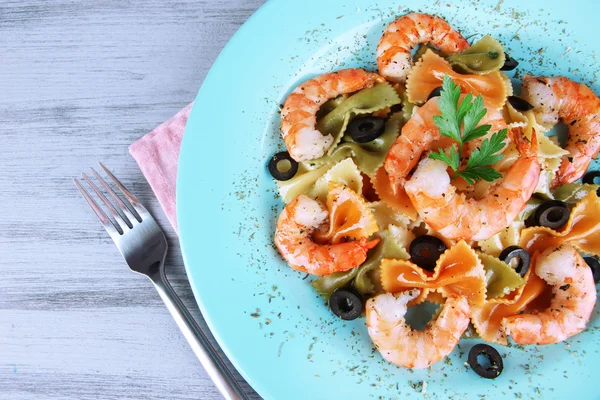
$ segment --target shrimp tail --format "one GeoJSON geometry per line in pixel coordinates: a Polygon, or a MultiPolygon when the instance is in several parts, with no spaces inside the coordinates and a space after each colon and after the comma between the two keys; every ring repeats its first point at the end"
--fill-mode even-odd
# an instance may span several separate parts
{"type": "Polygon", "coordinates": [[[374,239],[369,241],[367,238],[360,238],[357,242],[360,247],[367,251],[374,248],[380,241],[379,237],[374,239]]]}
{"type": "Polygon", "coordinates": [[[380,239],[377,238],[370,241],[366,238],[361,238],[356,241],[342,243],[335,245],[329,245],[323,246],[318,249],[312,255],[309,262],[310,268],[296,268],[298,270],[320,276],[329,275],[336,272],[344,272],[359,266],[366,260],[368,251],[374,247],[379,243],[380,239]]]}
{"type": "Polygon", "coordinates": [[[537,133],[535,129],[532,129],[531,139],[527,138],[524,134],[521,127],[511,129],[511,136],[513,141],[516,145],[518,153],[525,157],[532,158],[537,156],[538,152],[538,146],[537,133]]]}

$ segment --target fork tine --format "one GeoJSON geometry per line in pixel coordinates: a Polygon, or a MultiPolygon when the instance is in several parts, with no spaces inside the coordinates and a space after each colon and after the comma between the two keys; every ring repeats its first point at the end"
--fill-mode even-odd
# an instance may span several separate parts
{"type": "Polygon", "coordinates": [[[126,205],[126,203],[119,197],[105,180],[92,168],[90,169],[96,178],[104,187],[108,191],[111,196],[116,202],[121,210],[133,224],[133,221],[141,222],[141,218],[138,218],[138,216],[133,214],[130,207],[126,205]]]}
{"type": "Polygon", "coordinates": [[[141,217],[144,214],[149,216],[149,212],[147,210],[129,190],[123,185],[109,169],[100,162],[98,163],[101,167],[112,180],[115,184],[121,191],[125,197],[129,200],[130,203],[141,217]]]}
{"type": "Polygon", "coordinates": [[[105,213],[98,205],[95,200],[91,197],[87,191],[80,183],[76,178],[73,178],[73,181],[80,192],[94,212],[107,232],[108,232],[111,237],[119,236],[120,234],[113,223],[108,217],[105,213]]]}
{"type": "Polygon", "coordinates": [[[120,227],[123,233],[124,233],[129,229],[133,227],[133,222],[130,222],[125,216],[121,214],[91,180],[85,173],[81,173],[83,178],[89,185],[94,191],[101,200],[107,207],[117,223],[120,227]]]}

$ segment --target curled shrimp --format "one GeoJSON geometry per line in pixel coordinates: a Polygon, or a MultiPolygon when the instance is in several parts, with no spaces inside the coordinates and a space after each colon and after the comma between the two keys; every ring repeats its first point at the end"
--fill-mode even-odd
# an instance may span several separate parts
{"type": "Polygon", "coordinates": [[[523,85],[522,96],[535,107],[534,113],[538,122],[546,128],[550,129],[560,121],[568,126],[568,139],[566,145],[569,154],[563,156],[560,166],[552,185],[554,187],[577,180],[585,173],[592,159],[596,157],[600,149],[600,100],[586,85],[574,82],[564,77],[535,77],[527,75],[522,78],[523,85]]]}
{"type": "Polygon", "coordinates": [[[329,213],[319,202],[301,194],[288,204],[280,215],[277,223],[274,241],[281,255],[291,267],[299,271],[317,275],[327,275],[337,272],[349,270],[363,263],[366,259],[368,250],[376,246],[379,240],[368,241],[367,238],[361,238],[355,241],[326,245],[322,245],[314,242],[311,237],[314,231],[325,224],[329,213]]]}
{"type": "Polygon", "coordinates": [[[541,170],[537,157],[537,141],[535,132],[533,132],[531,142],[521,134],[520,129],[512,129],[511,133],[516,143],[520,156],[507,171],[501,182],[492,186],[486,197],[479,200],[469,198],[463,193],[458,193],[452,183],[445,163],[427,158],[420,162],[416,171],[404,187],[415,208],[424,221],[443,236],[449,239],[482,240],[489,238],[511,224],[530,198],[538,182],[541,170]]]}
{"type": "Polygon", "coordinates": [[[384,359],[399,366],[410,368],[426,368],[439,361],[452,352],[469,324],[470,318],[470,308],[467,298],[453,294],[446,299],[440,314],[435,321],[430,321],[424,331],[412,330],[405,320],[408,302],[416,298],[421,292],[417,289],[407,291],[395,294],[387,293],[379,295],[368,300],[366,307],[366,321],[369,335],[384,359]]]}
{"type": "MultiPolygon", "coordinates": [[[[438,105],[438,98],[434,97],[417,110],[403,127],[401,133],[389,150],[385,160],[384,167],[387,173],[392,188],[396,192],[398,186],[403,186],[409,173],[417,165],[424,151],[447,147],[452,144],[451,139],[441,135],[438,127],[434,122],[433,117],[441,114],[438,105]]],[[[487,107],[487,112],[478,125],[483,125],[487,124],[491,125],[490,134],[507,127],[506,123],[501,113],[492,107],[487,107]]],[[[468,142],[465,151],[469,153],[476,148],[487,136],[468,142]]]]}
{"type": "Polygon", "coordinates": [[[281,114],[281,127],[282,137],[292,158],[297,161],[311,160],[323,156],[333,143],[333,135],[323,135],[316,127],[316,114],[320,107],[328,100],[343,94],[351,93],[362,89],[371,87],[377,83],[384,82],[384,78],[374,73],[367,72],[362,69],[348,69],[324,74],[311,79],[298,86],[288,97],[285,102],[281,114]]]}
{"type": "Polygon", "coordinates": [[[596,303],[596,288],[591,270],[574,247],[566,245],[562,245],[557,247],[546,249],[538,258],[535,268],[535,273],[552,287],[552,298],[549,307],[540,313],[522,314],[504,318],[502,323],[506,333],[518,344],[552,344],[557,343],[579,333],[584,330],[596,303]]]}
{"type": "Polygon", "coordinates": [[[385,30],[379,42],[376,52],[379,71],[386,79],[393,82],[404,83],[412,66],[412,57],[411,52],[416,45],[426,43],[437,47],[442,51],[448,53],[454,53],[462,51],[469,47],[467,40],[458,32],[451,27],[446,21],[439,17],[420,13],[411,13],[401,17],[390,24],[385,30]]]}

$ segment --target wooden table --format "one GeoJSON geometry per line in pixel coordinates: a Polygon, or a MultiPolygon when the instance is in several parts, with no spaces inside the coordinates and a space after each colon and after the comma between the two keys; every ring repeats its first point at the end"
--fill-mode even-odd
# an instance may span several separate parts
{"type": "MultiPolygon", "coordinates": [[[[74,187],[72,178],[102,160],[145,203],[166,231],[171,249],[167,262],[170,279],[196,317],[200,317],[186,278],[178,240],[129,151],[127,146],[193,100],[214,59],[239,26],[262,4],[263,0],[155,0],[137,1],[1,0],[0,11],[0,274],[0,399],[216,399],[220,397],[174,323],[149,281],[129,271],[117,250],[74,187]]],[[[244,382],[252,398],[259,398],[244,382]]]]}

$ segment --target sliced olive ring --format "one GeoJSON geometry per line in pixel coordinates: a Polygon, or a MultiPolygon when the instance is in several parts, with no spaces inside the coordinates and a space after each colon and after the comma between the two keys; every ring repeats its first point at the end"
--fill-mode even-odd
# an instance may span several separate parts
{"type": "Polygon", "coordinates": [[[385,119],[377,117],[367,116],[363,117],[354,118],[348,125],[347,132],[354,142],[361,143],[367,143],[381,136],[385,129],[385,119]]]}
{"type": "Polygon", "coordinates": [[[403,106],[400,102],[399,104],[395,104],[390,107],[390,114],[393,114],[402,111],[403,107],[403,106]]]}
{"type": "Polygon", "coordinates": [[[428,100],[429,100],[434,97],[438,97],[441,96],[442,86],[439,86],[432,90],[427,99],[428,100]]]}
{"type": "Polygon", "coordinates": [[[583,257],[588,266],[591,268],[594,280],[595,284],[596,283],[600,282],[600,263],[597,258],[588,256],[587,257],[583,257]]]}
{"type": "Polygon", "coordinates": [[[424,235],[414,239],[409,246],[409,252],[413,263],[425,270],[432,271],[435,269],[436,263],[439,258],[446,250],[446,246],[443,241],[436,237],[428,235],[424,235]]]}
{"type": "Polygon", "coordinates": [[[518,264],[515,270],[521,277],[524,277],[529,269],[531,261],[531,257],[529,253],[524,249],[518,246],[509,246],[502,251],[499,256],[499,259],[510,265],[510,262],[515,259],[518,259],[518,264]]]}
{"type": "Polygon", "coordinates": [[[357,318],[362,314],[363,308],[363,304],[362,297],[355,290],[348,288],[341,288],[336,290],[335,290],[329,299],[329,305],[332,312],[341,319],[348,320],[353,320],[357,318]]]}
{"type": "Polygon", "coordinates": [[[508,71],[513,70],[517,67],[519,63],[514,59],[511,57],[506,53],[505,54],[505,60],[504,65],[499,69],[503,71],[508,71]]]}
{"type": "Polygon", "coordinates": [[[558,229],[565,225],[565,223],[569,220],[570,214],[570,210],[564,202],[557,200],[550,200],[539,205],[534,215],[534,221],[537,226],[544,226],[553,229],[558,229]]]}
{"type": "Polygon", "coordinates": [[[515,96],[508,96],[508,102],[518,111],[524,112],[532,110],[535,107],[525,100],[519,97],[515,96]]]}
{"type": "Polygon", "coordinates": [[[594,182],[596,178],[600,178],[600,171],[589,171],[583,176],[582,181],[585,184],[595,184],[595,182],[594,182]]]}
{"type": "Polygon", "coordinates": [[[268,166],[269,171],[273,178],[279,181],[286,181],[294,177],[298,170],[298,162],[291,158],[290,154],[287,152],[279,152],[274,155],[270,160],[268,166]],[[280,163],[287,162],[289,163],[289,169],[285,170],[280,170],[280,163]]]}
{"type": "MultiPolygon", "coordinates": [[[[596,178],[600,178],[600,171],[589,171],[583,176],[582,181],[585,184],[595,184],[595,182],[594,182],[596,178]]],[[[600,187],[599,187],[596,192],[597,196],[600,197],[600,187]]]]}
{"type": "Polygon", "coordinates": [[[503,372],[503,362],[502,358],[497,350],[489,345],[480,343],[472,347],[468,356],[468,362],[474,372],[484,378],[491,379],[497,378],[503,372]],[[490,364],[490,367],[485,367],[478,363],[478,355],[484,355],[488,360],[490,364]]]}

